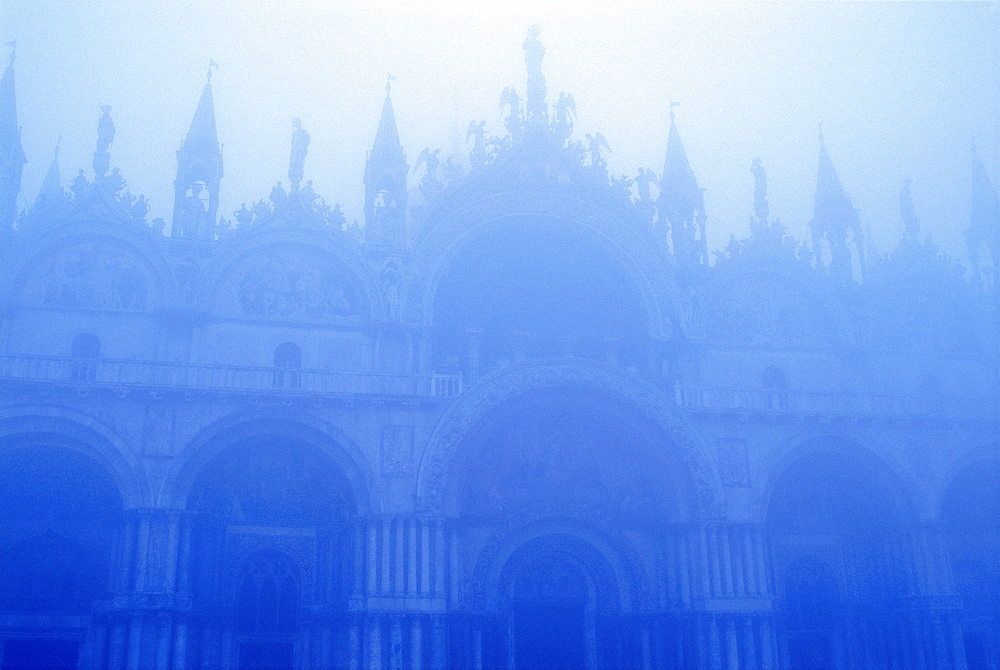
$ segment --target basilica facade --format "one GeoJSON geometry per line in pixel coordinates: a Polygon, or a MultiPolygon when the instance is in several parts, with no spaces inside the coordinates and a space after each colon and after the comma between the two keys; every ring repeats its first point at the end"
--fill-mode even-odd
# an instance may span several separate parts
{"type": "Polygon", "coordinates": [[[350,224],[305,181],[309,134],[295,124],[287,184],[227,217],[218,211],[223,168],[209,77],[178,152],[173,221],[149,220],[146,200],[129,192],[113,160],[114,120],[103,108],[91,170],[64,184],[55,159],[31,207],[18,208],[22,164],[12,61],[0,84],[0,668],[104,669],[425,668],[1000,669],[1000,413],[998,387],[1000,228],[996,190],[975,157],[964,267],[923,241],[908,188],[899,195],[905,234],[887,257],[867,256],[858,216],[821,141],[811,240],[792,240],[770,214],[764,165],[754,160],[746,236],[715,252],[707,247],[704,199],[673,120],[656,139],[667,146],[662,175],[609,176],[602,136],[575,132],[572,96],[547,94],[537,33],[525,41],[526,98],[504,91],[505,134],[493,138],[472,122],[465,157],[421,152],[415,178],[402,148],[388,86],[365,173],[364,225],[350,224]]]}

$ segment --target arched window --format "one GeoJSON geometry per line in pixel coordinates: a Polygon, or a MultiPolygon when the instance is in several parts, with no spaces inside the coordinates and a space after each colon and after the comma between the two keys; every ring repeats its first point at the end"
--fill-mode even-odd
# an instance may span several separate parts
{"type": "Polygon", "coordinates": [[[299,576],[295,564],[287,555],[272,550],[255,555],[245,564],[241,574],[237,603],[237,625],[240,638],[238,669],[289,668],[294,667],[294,642],[293,637],[297,627],[299,600],[299,576]]]}
{"type": "Polygon", "coordinates": [[[239,586],[237,609],[237,621],[240,632],[245,635],[264,637],[282,637],[294,633],[297,624],[299,600],[299,588],[298,571],[289,557],[279,552],[264,552],[250,559],[244,566],[239,586]]]}
{"type": "Polygon", "coordinates": [[[100,339],[92,333],[80,333],[74,337],[71,346],[71,356],[73,360],[70,370],[70,377],[72,381],[95,381],[97,374],[97,360],[100,355],[100,339]]]}
{"type": "Polygon", "coordinates": [[[839,592],[836,577],[828,564],[820,560],[802,559],[791,564],[786,573],[785,583],[786,621],[789,667],[795,670],[821,670],[833,667],[832,643],[833,629],[838,618],[840,609],[839,592]]]}
{"type": "Polygon", "coordinates": [[[273,364],[274,369],[272,385],[276,388],[298,388],[301,384],[301,375],[298,371],[301,367],[301,349],[295,344],[288,341],[277,346],[274,351],[273,364]]]}

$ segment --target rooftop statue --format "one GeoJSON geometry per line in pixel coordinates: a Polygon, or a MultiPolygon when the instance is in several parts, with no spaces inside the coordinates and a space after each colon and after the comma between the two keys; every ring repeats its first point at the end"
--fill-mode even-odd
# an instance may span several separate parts
{"type": "Polygon", "coordinates": [[[475,167],[480,167],[486,164],[487,156],[485,141],[485,120],[478,123],[471,120],[467,130],[466,144],[470,138],[474,138],[474,143],[473,148],[470,154],[470,162],[475,167]]]}
{"type": "Polygon", "coordinates": [[[115,126],[113,121],[110,116],[111,105],[103,105],[100,109],[101,115],[98,122],[97,133],[98,134],[96,148],[93,158],[93,168],[96,175],[101,176],[105,175],[108,171],[110,167],[110,160],[109,149],[114,139],[115,133],[115,126]]]}
{"type": "Polygon", "coordinates": [[[555,106],[555,118],[554,127],[558,135],[563,139],[568,139],[572,131],[573,126],[573,122],[576,116],[576,109],[575,102],[571,94],[560,92],[558,100],[555,106]]]}
{"type": "Polygon", "coordinates": [[[604,151],[611,153],[610,148],[604,136],[600,133],[596,133],[592,135],[588,133],[586,137],[588,144],[588,152],[590,153],[591,165],[598,168],[607,168],[607,163],[603,156],[604,151]]]}
{"type": "Polygon", "coordinates": [[[751,169],[755,180],[754,201],[754,212],[758,225],[764,225],[767,223],[769,215],[769,204],[767,198],[767,178],[760,159],[755,157],[752,162],[751,169]]]}
{"type": "Polygon", "coordinates": [[[504,108],[509,108],[509,113],[505,120],[505,124],[509,132],[515,134],[520,128],[520,98],[513,87],[505,87],[501,95],[499,106],[502,115],[504,108]]]}
{"type": "Polygon", "coordinates": [[[525,53],[525,63],[527,71],[527,115],[529,120],[545,119],[547,115],[545,99],[546,93],[545,79],[541,69],[541,63],[545,53],[545,48],[538,39],[540,32],[539,26],[531,26],[523,46],[525,53]]]}
{"type": "Polygon", "coordinates": [[[110,116],[111,105],[104,105],[100,107],[101,116],[98,123],[98,128],[97,151],[107,153],[114,139],[115,133],[115,126],[113,121],[110,116]]]}
{"type": "Polygon", "coordinates": [[[307,154],[310,137],[308,132],[302,128],[301,120],[298,117],[293,120],[293,126],[294,130],[292,135],[290,164],[288,174],[292,190],[297,191],[303,178],[303,172],[304,162],[307,154]]]}

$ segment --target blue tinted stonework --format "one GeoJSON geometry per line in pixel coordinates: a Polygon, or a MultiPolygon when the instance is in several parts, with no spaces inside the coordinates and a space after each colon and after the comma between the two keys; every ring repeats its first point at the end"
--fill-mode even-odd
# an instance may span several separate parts
{"type": "Polygon", "coordinates": [[[389,85],[365,172],[364,224],[349,223],[313,191],[306,162],[310,137],[299,120],[291,127],[288,181],[227,217],[217,212],[223,171],[210,75],[178,152],[173,220],[147,220],[149,207],[114,166],[112,109],[101,109],[93,166],[64,187],[55,157],[38,198],[19,208],[22,165],[12,60],[0,90],[0,668],[225,669],[429,668],[994,669],[1000,667],[1000,480],[998,381],[1000,221],[996,190],[973,155],[972,201],[956,210],[968,230],[966,266],[947,259],[922,236],[909,183],[899,196],[903,235],[889,255],[874,255],[835,167],[836,148],[817,144],[815,211],[808,242],[791,239],[771,213],[764,165],[747,157],[755,189],[745,237],[709,250],[705,202],[673,116],[656,141],[667,145],[662,173],[610,176],[602,134],[574,132],[574,98],[546,90],[538,30],[524,42],[527,83],[502,92],[505,134],[489,138],[482,123],[470,122],[464,156],[424,149],[411,168],[401,146],[389,85]]]}

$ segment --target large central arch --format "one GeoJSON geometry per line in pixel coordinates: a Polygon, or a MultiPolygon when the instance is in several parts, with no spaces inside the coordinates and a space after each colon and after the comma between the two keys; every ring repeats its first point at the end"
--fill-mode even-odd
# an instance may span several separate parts
{"type": "Polygon", "coordinates": [[[441,282],[458,255],[498,227],[528,222],[539,228],[551,226],[572,230],[602,247],[638,294],[649,335],[654,338],[667,338],[673,330],[677,308],[677,298],[669,272],[668,262],[659,252],[649,232],[631,224],[633,215],[626,207],[616,208],[585,201],[563,192],[518,190],[500,192],[458,204],[451,203],[437,210],[417,243],[411,263],[414,280],[407,288],[405,300],[407,320],[429,327],[433,324],[434,305],[441,282]]]}
{"type": "Polygon", "coordinates": [[[662,439],[662,448],[675,454],[682,464],[691,487],[691,515],[697,518],[713,518],[719,516],[721,508],[721,485],[707,450],[694,430],[683,417],[670,409],[669,400],[649,384],[616,368],[602,364],[578,360],[571,362],[543,362],[517,364],[488,376],[458,399],[445,414],[434,431],[421,458],[416,483],[416,497],[419,506],[428,511],[456,513],[456,499],[453,484],[458,452],[465,439],[477,429],[493,410],[526,394],[550,391],[564,392],[568,390],[593,394],[630,408],[636,417],[653,425],[662,439]]]}

